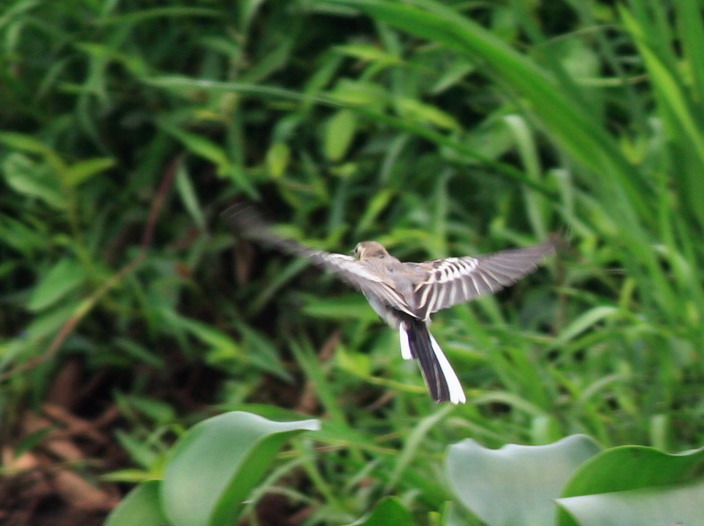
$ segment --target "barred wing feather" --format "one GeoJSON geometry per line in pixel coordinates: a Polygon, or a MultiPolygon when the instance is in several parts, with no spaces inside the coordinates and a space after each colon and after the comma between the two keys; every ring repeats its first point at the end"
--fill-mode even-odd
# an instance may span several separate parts
{"type": "Polygon", "coordinates": [[[417,285],[414,292],[416,302],[415,315],[422,319],[426,319],[433,313],[457,304],[469,301],[480,296],[493,293],[515,283],[520,278],[536,269],[538,264],[545,256],[554,251],[554,243],[551,241],[540,245],[519,249],[515,249],[482,256],[451,258],[430,261],[421,264],[428,267],[428,278],[417,285]]]}

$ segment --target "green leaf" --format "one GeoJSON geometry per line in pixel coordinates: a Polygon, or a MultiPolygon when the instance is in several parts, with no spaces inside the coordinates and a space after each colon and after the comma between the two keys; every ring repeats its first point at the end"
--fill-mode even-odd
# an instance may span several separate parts
{"type": "Polygon", "coordinates": [[[688,483],[653,487],[612,493],[588,495],[557,499],[561,512],[560,526],[628,526],[661,525],[674,526],[678,525],[699,524],[704,516],[704,479],[701,478],[688,483]]]}
{"type": "Polygon", "coordinates": [[[91,177],[107,170],[115,165],[115,160],[112,158],[93,158],[78,162],[70,166],[65,172],[66,183],[72,186],[77,186],[79,185],[91,177]]]}
{"type": "Polygon", "coordinates": [[[9,187],[19,194],[29,197],[37,198],[56,209],[62,210],[66,208],[66,200],[62,192],[58,178],[46,164],[34,160],[21,153],[13,152],[6,156],[2,163],[2,171],[9,187]]]}
{"type": "Polygon", "coordinates": [[[321,319],[332,319],[336,320],[347,319],[356,319],[370,321],[376,321],[378,317],[362,296],[358,294],[346,294],[333,298],[327,298],[323,299],[312,296],[305,296],[302,311],[309,316],[321,319]]]}
{"type": "Polygon", "coordinates": [[[9,148],[13,150],[36,154],[48,160],[51,165],[54,169],[59,169],[64,165],[56,152],[42,142],[36,139],[32,136],[13,132],[4,132],[0,134],[0,142],[9,148]]]}
{"type": "Polygon", "coordinates": [[[45,273],[33,290],[27,305],[28,309],[36,312],[44,309],[54,304],[63,298],[72,291],[79,287],[86,280],[86,273],[83,267],[74,261],[69,259],[62,259],[45,273]]]}
{"type": "Polygon", "coordinates": [[[206,420],[196,425],[181,438],[174,448],[172,457],[167,467],[162,492],[162,501],[165,512],[174,526],[215,526],[234,524],[242,508],[245,498],[258,482],[285,441],[302,431],[319,429],[319,420],[305,420],[293,422],[274,422],[254,414],[243,412],[230,412],[206,420]]]}
{"type": "Polygon", "coordinates": [[[416,523],[407,507],[397,498],[393,497],[386,497],[381,500],[370,514],[363,518],[350,524],[349,526],[411,526],[416,523]]]}
{"type": "Polygon", "coordinates": [[[353,106],[359,106],[380,110],[386,106],[388,95],[382,86],[378,84],[370,82],[347,79],[342,79],[335,84],[334,90],[328,94],[333,100],[346,105],[353,106]]]}
{"type": "Polygon", "coordinates": [[[345,156],[353,140],[356,131],[357,117],[353,111],[344,109],[337,112],[332,116],[328,122],[325,130],[324,151],[327,158],[333,161],[339,161],[345,156]]]}
{"type": "Polygon", "coordinates": [[[617,492],[651,487],[674,485],[690,481],[701,474],[704,464],[704,448],[682,454],[669,454],[654,448],[642,446],[622,446],[605,451],[593,458],[579,469],[565,487],[561,497],[570,497],[591,494],[617,492]]]}
{"type": "Polygon", "coordinates": [[[555,523],[556,510],[554,499],[560,496],[563,487],[577,467],[599,451],[599,446],[589,437],[582,435],[574,435],[549,445],[535,446],[507,445],[498,450],[487,449],[471,439],[465,440],[450,447],[446,463],[446,470],[452,491],[463,505],[490,526],[511,526],[534,525],[548,526],[555,523]]]}
{"type": "Polygon", "coordinates": [[[423,123],[428,123],[449,130],[460,130],[461,126],[452,116],[436,107],[410,98],[402,98],[396,101],[400,112],[404,118],[423,123]]]}
{"type": "Polygon", "coordinates": [[[385,65],[400,64],[401,60],[396,56],[376,46],[361,44],[349,44],[334,47],[334,50],[348,56],[356,58],[363,61],[385,65]]]}
{"type": "Polygon", "coordinates": [[[618,308],[610,306],[597,306],[583,313],[561,331],[556,340],[556,345],[560,346],[568,342],[581,333],[591,328],[596,324],[615,315],[619,312],[618,308]]]}
{"type": "Polygon", "coordinates": [[[272,178],[277,179],[281,178],[285,173],[290,160],[290,149],[286,143],[280,142],[275,142],[268,150],[266,154],[266,164],[269,172],[272,178]]]}
{"type": "Polygon", "coordinates": [[[167,520],[162,511],[159,501],[159,492],[161,485],[161,481],[149,481],[138,486],[132,490],[110,514],[105,522],[105,526],[132,526],[136,525],[145,526],[161,526],[165,524],[167,520]]]}
{"type": "Polygon", "coordinates": [[[216,165],[220,174],[227,172],[231,164],[225,151],[222,147],[210,140],[200,135],[185,130],[170,122],[165,119],[160,119],[158,123],[161,129],[178,139],[187,149],[196,155],[210,161],[216,165]]]}
{"type": "Polygon", "coordinates": [[[201,230],[205,230],[206,223],[203,211],[190,176],[183,163],[179,163],[176,173],[176,187],[180,197],[186,209],[201,230]]]}

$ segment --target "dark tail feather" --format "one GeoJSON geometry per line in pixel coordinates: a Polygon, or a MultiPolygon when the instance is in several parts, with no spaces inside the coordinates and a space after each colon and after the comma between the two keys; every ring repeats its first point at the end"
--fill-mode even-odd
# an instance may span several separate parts
{"type": "Polygon", "coordinates": [[[425,322],[408,316],[400,325],[401,336],[407,338],[412,357],[418,361],[423,376],[431,397],[435,402],[444,402],[461,403],[465,402],[465,397],[458,379],[444,354],[429,332],[425,322]]]}

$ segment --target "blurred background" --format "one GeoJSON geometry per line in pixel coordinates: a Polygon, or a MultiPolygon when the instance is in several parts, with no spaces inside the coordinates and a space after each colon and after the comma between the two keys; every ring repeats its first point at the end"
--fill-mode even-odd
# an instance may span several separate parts
{"type": "Polygon", "coordinates": [[[0,522],[7,524],[99,524],[134,483],[160,477],[171,444],[197,421],[225,411],[245,410],[273,419],[320,417],[325,424],[317,441],[301,440],[286,454],[298,462],[268,479],[242,520],[252,524],[346,524],[365,514],[383,494],[400,495],[425,525],[447,498],[438,465],[447,444],[469,437],[486,446],[548,443],[574,433],[587,433],[605,446],[642,443],[677,452],[702,445],[702,282],[704,206],[704,29],[700,2],[445,1],[178,1],[8,0],[0,10],[0,434],[1,447],[0,522]],[[284,235],[316,248],[347,254],[361,240],[376,239],[405,261],[480,254],[539,242],[559,231],[570,246],[510,290],[437,314],[432,329],[467,390],[468,403],[455,409],[430,402],[415,364],[402,361],[396,334],[379,322],[363,297],[306,263],[239,240],[218,215],[237,201],[257,204],[284,235]]]}

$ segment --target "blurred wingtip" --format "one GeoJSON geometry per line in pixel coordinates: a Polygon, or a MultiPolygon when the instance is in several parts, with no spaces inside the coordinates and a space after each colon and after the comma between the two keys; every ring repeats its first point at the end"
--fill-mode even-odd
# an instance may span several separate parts
{"type": "Polygon", "coordinates": [[[253,205],[246,203],[236,203],[223,210],[220,214],[221,219],[225,221],[235,233],[246,236],[255,232],[266,228],[266,223],[258,209],[253,205]]]}
{"type": "Polygon", "coordinates": [[[568,242],[566,235],[566,229],[561,230],[550,233],[547,243],[553,250],[558,251],[564,251],[570,248],[569,240],[568,242]]]}

